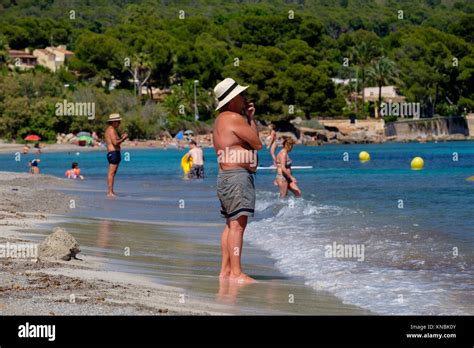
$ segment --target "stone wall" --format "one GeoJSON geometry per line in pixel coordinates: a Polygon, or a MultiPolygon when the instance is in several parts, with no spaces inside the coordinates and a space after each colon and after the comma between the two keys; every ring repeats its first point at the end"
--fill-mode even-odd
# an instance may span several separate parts
{"type": "MultiPolygon", "coordinates": [[[[465,117],[459,116],[453,117],[438,117],[414,120],[401,120],[394,122],[387,123],[385,127],[385,135],[388,137],[396,137],[397,140],[414,140],[428,138],[443,138],[453,136],[463,137],[469,135],[468,123],[465,117]]],[[[474,133],[474,128],[470,131],[474,133]]]]}
{"type": "Polygon", "coordinates": [[[468,125],[469,136],[472,138],[474,138],[474,113],[471,113],[466,116],[466,120],[468,125]]]}

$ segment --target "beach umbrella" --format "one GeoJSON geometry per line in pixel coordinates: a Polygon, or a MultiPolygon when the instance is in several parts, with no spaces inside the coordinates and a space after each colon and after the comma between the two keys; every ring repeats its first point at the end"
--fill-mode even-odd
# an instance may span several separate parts
{"type": "Polygon", "coordinates": [[[91,136],[91,133],[90,132],[82,131],[78,133],[77,136],[77,137],[86,136],[91,136]]]}
{"type": "Polygon", "coordinates": [[[175,139],[180,140],[184,139],[183,138],[183,131],[181,131],[177,133],[175,137],[175,139]]]}
{"type": "Polygon", "coordinates": [[[29,135],[25,137],[24,140],[29,141],[37,141],[42,140],[40,139],[42,138],[37,135],[29,135]]]}

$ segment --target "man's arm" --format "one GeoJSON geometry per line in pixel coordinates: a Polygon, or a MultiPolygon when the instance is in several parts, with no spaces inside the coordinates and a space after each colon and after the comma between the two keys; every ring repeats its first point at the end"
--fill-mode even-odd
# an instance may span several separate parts
{"type": "Polygon", "coordinates": [[[246,122],[244,118],[240,114],[233,113],[232,121],[233,125],[233,133],[238,137],[247,143],[255,150],[259,150],[263,147],[259,137],[258,133],[257,126],[253,118],[249,120],[250,122],[246,122]]]}
{"type": "MultiPolygon", "coordinates": [[[[122,134],[121,138],[116,140],[118,144],[122,144],[124,141],[128,139],[128,132],[127,134],[126,132],[122,134]]],[[[118,139],[118,134],[117,137],[118,139]]]]}
{"type": "Polygon", "coordinates": [[[128,138],[128,134],[125,132],[120,139],[119,137],[118,139],[118,135],[115,129],[110,129],[109,127],[106,132],[106,140],[108,139],[113,146],[116,146],[122,144],[128,138]]]}
{"type": "Polygon", "coordinates": [[[270,153],[274,163],[276,166],[276,150],[277,146],[276,135],[275,135],[274,139],[271,144],[270,149],[270,153]]]}

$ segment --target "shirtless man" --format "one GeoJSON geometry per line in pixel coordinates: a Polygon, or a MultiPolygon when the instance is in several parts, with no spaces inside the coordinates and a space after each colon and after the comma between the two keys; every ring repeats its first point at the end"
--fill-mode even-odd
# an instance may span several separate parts
{"type": "Polygon", "coordinates": [[[105,132],[105,138],[107,146],[107,159],[109,163],[108,175],[107,179],[108,187],[108,191],[107,196],[111,197],[115,197],[116,195],[113,189],[115,175],[118,169],[119,164],[121,160],[121,144],[128,138],[128,134],[125,133],[119,138],[116,130],[120,125],[121,118],[119,114],[110,114],[108,121],[109,125],[105,132]]]}
{"type": "Polygon", "coordinates": [[[196,142],[192,139],[189,144],[190,148],[189,152],[187,154],[187,158],[191,157],[193,162],[192,161],[192,166],[188,175],[189,179],[204,179],[204,156],[202,148],[198,147],[196,142]]]}
{"type": "Polygon", "coordinates": [[[244,231],[247,225],[248,217],[254,215],[255,201],[255,193],[254,176],[257,166],[257,153],[262,147],[254,117],[255,111],[253,103],[249,103],[241,93],[248,88],[238,85],[232,78],[227,78],[214,87],[214,92],[219,102],[217,109],[220,113],[215,121],[213,131],[213,143],[218,157],[219,171],[217,183],[217,192],[221,205],[221,215],[227,220],[221,238],[222,263],[220,274],[221,278],[229,278],[230,281],[240,283],[252,283],[256,281],[241,271],[241,260],[244,231]]]}

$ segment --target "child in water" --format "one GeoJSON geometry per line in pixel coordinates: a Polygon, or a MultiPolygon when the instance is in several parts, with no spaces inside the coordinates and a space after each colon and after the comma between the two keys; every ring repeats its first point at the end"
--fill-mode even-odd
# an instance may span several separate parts
{"type": "Polygon", "coordinates": [[[33,159],[33,160],[29,162],[30,172],[32,174],[39,174],[40,172],[39,165],[40,159],[33,159]]]}
{"type": "Polygon", "coordinates": [[[77,162],[73,162],[72,164],[72,168],[66,171],[65,174],[68,179],[79,179],[84,180],[84,176],[80,175],[81,172],[77,162]]]}

